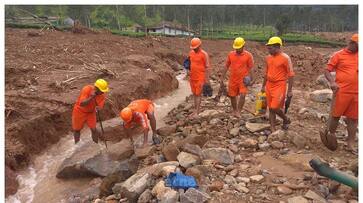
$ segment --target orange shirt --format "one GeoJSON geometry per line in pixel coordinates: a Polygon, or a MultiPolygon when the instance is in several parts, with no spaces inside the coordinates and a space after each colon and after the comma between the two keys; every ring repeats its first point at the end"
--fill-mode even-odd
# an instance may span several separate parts
{"type": "Polygon", "coordinates": [[[133,122],[134,122],[141,125],[144,129],[148,129],[148,125],[146,113],[152,109],[154,108],[152,106],[150,109],[150,105],[153,105],[152,101],[144,99],[139,99],[141,100],[136,100],[130,103],[128,106],[133,112],[132,120],[129,122],[124,124],[125,129],[126,128],[130,128],[131,127],[133,122]]]}
{"type": "Polygon", "coordinates": [[[244,77],[248,75],[250,71],[254,64],[253,57],[251,53],[247,51],[244,50],[243,52],[239,54],[235,51],[232,51],[228,54],[226,62],[226,68],[230,68],[230,74],[229,81],[233,83],[240,83],[242,82],[244,77]]]}
{"type": "Polygon", "coordinates": [[[135,100],[131,102],[128,106],[132,111],[138,111],[136,112],[146,113],[149,108],[149,105],[153,105],[152,101],[145,99],[138,99],[140,100],[135,100]]]}
{"type": "Polygon", "coordinates": [[[94,98],[96,99],[91,100],[89,104],[85,106],[81,106],[80,103],[84,100],[90,97],[90,95],[94,93],[95,91],[95,87],[92,85],[87,85],[83,87],[77,100],[74,108],[81,111],[82,112],[86,113],[90,113],[95,112],[96,102],[98,107],[103,108],[105,101],[105,94],[98,95],[94,98]]]}
{"type": "Polygon", "coordinates": [[[336,72],[336,83],[338,84],[340,93],[341,92],[348,93],[358,93],[358,51],[357,53],[353,53],[348,50],[348,49],[345,48],[333,54],[327,65],[327,70],[331,72],[334,71],[336,72]]]}
{"type": "Polygon", "coordinates": [[[293,77],[295,75],[290,57],[286,54],[282,52],[275,55],[270,55],[266,57],[266,69],[267,81],[271,82],[275,82],[286,81],[289,77],[293,77]]]}
{"type": "Polygon", "coordinates": [[[210,67],[210,62],[208,54],[204,50],[200,49],[198,50],[200,51],[196,52],[193,50],[192,49],[189,53],[190,60],[191,62],[190,75],[190,80],[199,80],[197,81],[203,80],[204,82],[205,78],[205,70],[210,67]]]}

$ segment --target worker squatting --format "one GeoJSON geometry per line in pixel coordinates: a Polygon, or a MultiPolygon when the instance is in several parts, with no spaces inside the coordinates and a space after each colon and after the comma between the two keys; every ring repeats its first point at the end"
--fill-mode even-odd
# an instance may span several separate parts
{"type": "MultiPolygon", "coordinates": [[[[345,48],[333,54],[325,70],[325,75],[333,92],[333,98],[329,122],[325,129],[320,132],[321,139],[324,145],[333,150],[338,149],[335,134],[341,115],[346,117],[348,136],[347,144],[349,152],[356,152],[353,145],[357,129],[358,111],[358,34],[354,34],[345,48]],[[336,80],[330,75],[332,71],[336,72],[336,80]]],[[[291,59],[282,49],[283,44],[280,37],[271,37],[266,44],[269,55],[265,59],[265,68],[261,92],[266,94],[267,106],[269,110],[269,120],[272,132],[276,131],[276,115],[283,119],[282,128],[287,131],[290,121],[283,109],[286,100],[291,101],[294,78],[295,74],[291,59]]],[[[254,85],[256,78],[253,70],[254,62],[252,54],[246,50],[244,38],[238,37],[233,42],[233,49],[226,57],[225,66],[219,79],[220,86],[224,88],[224,79],[228,70],[230,74],[228,84],[228,95],[231,101],[234,116],[239,118],[245,102],[245,97],[248,91],[248,86],[254,85]]],[[[94,84],[83,87],[73,109],[72,122],[75,143],[80,141],[80,131],[86,123],[91,130],[91,135],[94,142],[98,143],[99,133],[96,129],[97,112],[104,107],[105,95],[109,90],[108,83],[102,79],[98,79],[94,84]]],[[[202,41],[198,38],[193,38],[190,44],[189,61],[190,87],[194,101],[194,112],[188,117],[195,118],[200,113],[201,95],[204,89],[210,89],[210,80],[211,66],[208,53],[202,49],[202,41]]],[[[130,129],[140,125],[144,131],[144,138],[143,147],[148,146],[149,122],[151,127],[153,142],[158,142],[156,131],[156,121],[154,113],[154,105],[152,101],[146,99],[134,100],[126,107],[121,110],[120,115],[127,135],[132,137],[130,129]]]]}

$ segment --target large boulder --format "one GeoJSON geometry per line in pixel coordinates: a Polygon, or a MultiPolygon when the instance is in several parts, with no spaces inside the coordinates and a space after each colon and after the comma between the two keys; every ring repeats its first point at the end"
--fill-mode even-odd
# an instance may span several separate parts
{"type": "Polygon", "coordinates": [[[310,93],[310,96],[311,100],[316,102],[325,103],[332,100],[333,93],[331,89],[324,89],[322,90],[315,90],[314,92],[310,93]]]}
{"type": "Polygon", "coordinates": [[[200,163],[200,161],[199,157],[189,153],[183,152],[182,152],[177,156],[177,160],[178,160],[180,165],[185,168],[187,168],[191,167],[200,163]]]}
{"type": "Polygon", "coordinates": [[[116,194],[121,194],[121,196],[126,197],[130,203],[136,203],[139,197],[146,189],[149,185],[152,180],[152,176],[148,173],[140,173],[138,172],[129,178],[124,182],[115,184],[115,185],[112,189],[115,195],[116,194]]]}
{"type": "Polygon", "coordinates": [[[177,157],[180,152],[176,145],[174,143],[170,143],[168,144],[164,146],[163,145],[162,152],[164,156],[167,161],[176,161],[177,159],[177,157]]]}
{"type": "Polygon", "coordinates": [[[167,136],[168,136],[176,132],[177,126],[176,128],[176,124],[172,125],[170,125],[157,129],[157,134],[158,134],[164,137],[167,136]]]}
{"type": "Polygon", "coordinates": [[[107,151],[111,158],[111,159],[116,160],[124,160],[130,157],[134,154],[134,150],[132,142],[128,139],[124,139],[119,142],[114,144],[112,144],[109,146],[107,151]]]}
{"type": "Polygon", "coordinates": [[[124,172],[128,174],[133,172],[138,166],[138,162],[134,161],[134,159],[131,161],[123,161],[115,160],[115,156],[118,160],[123,155],[116,155],[117,153],[110,154],[106,151],[102,151],[94,150],[95,145],[87,145],[80,148],[73,153],[70,157],[65,159],[59,168],[56,177],[59,178],[70,179],[68,178],[91,177],[97,176],[104,177],[116,173],[120,171],[124,172]]]}
{"type": "Polygon", "coordinates": [[[194,144],[198,145],[202,148],[205,145],[209,138],[205,135],[193,134],[191,134],[187,136],[187,137],[182,140],[177,142],[177,144],[178,148],[182,148],[184,146],[188,143],[190,144],[194,144]]]}
{"type": "Polygon", "coordinates": [[[202,156],[202,150],[199,145],[197,145],[186,143],[182,148],[183,151],[196,155],[200,157],[202,156]]]}
{"type": "Polygon", "coordinates": [[[217,161],[222,164],[229,165],[234,163],[234,155],[230,150],[223,148],[207,148],[209,149],[204,149],[202,152],[204,160],[205,159],[211,159],[217,161]]]}

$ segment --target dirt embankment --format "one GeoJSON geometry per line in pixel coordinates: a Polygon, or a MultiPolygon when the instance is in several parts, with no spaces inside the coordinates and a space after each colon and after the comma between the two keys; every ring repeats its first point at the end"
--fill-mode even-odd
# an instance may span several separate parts
{"type": "MultiPolygon", "coordinates": [[[[6,29],[5,36],[5,111],[6,135],[5,139],[6,147],[6,165],[13,169],[18,169],[28,164],[32,155],[42,152],[46,147],[59,141],[62,135],[71,130],[71,115],[72,107],[83,85],[91,84],[98,78],[104,78],[110,83],[111,91],[108,95],[111,101],[106,102],[105,109],[102,113],[105,119],[116,116],[117,112],[132,100],[138,98],[157,98],[177,88],[178,84],[174,76],[176,70],[180,69],[184,58],[189,50],[189,39],[161,37],[131,38],[112,35],[107,33],[91,34],[74,34],[69,32],[45,31],[40,35],[32,36],[27,34],[35,30],[13,29],[6,29]]],[[[296,72],[296,83],[297,87],[310,88],[315,85],[313,80],[309,83],[301,82],[307,78],[315,78],[321,73],[330,53],[338,49],[322,49],[318,52],[315,48],[302,45],[286,45],[283,50],[291,56],[296,72]]],[[[231,50],[232,40],[203,40],[203,48],[210,54],[213,71],[212,77],[216,78],[219,71],[223,68],[227,54],[231,50]]],[[[255,42],[246,42],[246,49],[252,53],[254,57],[258,81],[262,81],[262,75],[264,67],[264,58],[267,54],[264,44],[255,42]]]]}

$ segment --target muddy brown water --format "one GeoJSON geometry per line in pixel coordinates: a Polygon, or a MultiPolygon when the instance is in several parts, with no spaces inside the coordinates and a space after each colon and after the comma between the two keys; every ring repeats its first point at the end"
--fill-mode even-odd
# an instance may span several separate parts
{"type": "MultiPolygon", "coordinates": [[[[86,145],[94,145],[94,150],[105,150],[104,144],[94,144],[91,140],[89,128],[82,131],[81,140],[76,146],[74,143],[72,133],[65,134],[63,138],[56,144],[51,147],[44,153],[34,158],[33,163],[26,169],[19,172],[18,179],[20,186],[16,194],[8,197],[6,200],[7,203],[28,203],[32,202],[36,203],[47,202],[67,202],[67,199],[73,194],[83,191],[89,187],[89,184],[93,178],[87,178],[68,180],[57,179],[56,177],[57,170],[65,158],[69,157],[76,149],[86,145]]],[[[157,120],[157,128],[164,126],[163,118],[166,116],[169,111],[184,101],[186,97],[190,95],[189,83],[183,79],[185,75],[180,73],[177,77],[179,84],[179,88],[170,94],[154,101],[156,105],[155,112],[157,120]]],[[[104,127],[120,125],[121,123],[120,118],[114,118],[103,122],[104,127]]]]}

